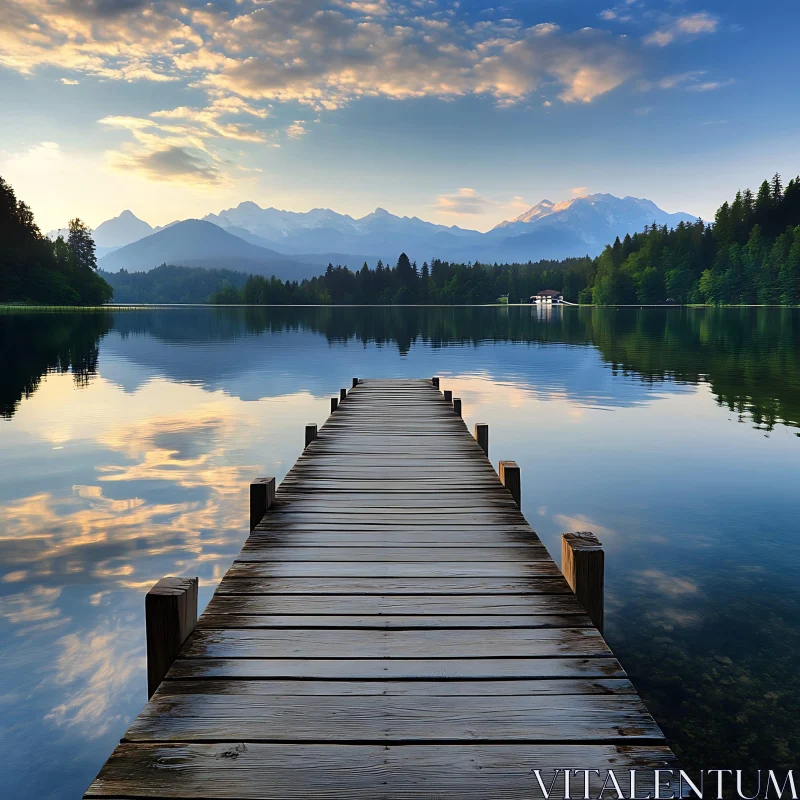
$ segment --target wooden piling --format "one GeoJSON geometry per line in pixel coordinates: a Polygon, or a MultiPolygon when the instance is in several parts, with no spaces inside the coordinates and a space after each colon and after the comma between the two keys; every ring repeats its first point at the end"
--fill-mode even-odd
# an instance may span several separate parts
{"type": "Polygon", "coordinates": [[[461,398],[453,398],[453,407],[456,414],[460,417],[462,416],[462,407],[461,398]]]}
{"type": "Polygon", "coordinates": [[[341,388],[340,391],[339,401],[342,402],[346,399],[347,395],[347,391],[345,388],[341,388]]]}
{"type": "Polygon", "coordinates": [[[339,402],[338,398],[332,396],[331,401],[331,413],[333,413],[337,411],[339,402]]]}
{"type": "Polygon", "coordinates": [[[474,437],[485,454],[488,458],[488,442],[489,432],[487,423],[476,423],[474,427],[474,437]]]}
{"type": "Polygon", "coordinates": [[[250,484],[250,532],[260,523],[264,515],[274,502],[276,487],[276,482],[274,477],[268,477],[259,479],[250,484]]]}
{"type": "Polygon", "coordinates": [[[452,396],[453,398],[452,390],[444,390],[444,398],[446,402],[452,402],[452,396]]]}
{"type": "Polygon", "coordinates": [[[437,389],[439,388],[439,377],[432,377],[431,380],[432,386],[437,389]]]}
{"type": "Polygon", "coordinates": [[[598,539],[590,532],[562,533],[562,571],[570,587],[587,612],[595,627],[602,633],[604,621],[604,552],[598,539]]]}
{"type": "Polygon", "coordinates": [[[147,658],[148,699],[153,695],[174,662],[183,643],[194,629],[198,615],[198,578],[164,577],[146,594],[145,603],[147,658]]]}
{"type": "Polygon", "coordinates": [[[504,460],[499,462],[499,477],[504,486],[509,490],[518,507],[521,507],[521,488],[520,469],[515,461],[504,460]]]}
{"type": "Polygon", "coordinates": [[[305,447],[307,448],[311,442],[317,438],[317,424],[307,424],[305,427],[305,447]]]}
{"type": "Polygon", "coordinates": [[[354,377],[352,380],[352,388],[356,388],[358,386],[359,380],[358,378],[354,377]]]}

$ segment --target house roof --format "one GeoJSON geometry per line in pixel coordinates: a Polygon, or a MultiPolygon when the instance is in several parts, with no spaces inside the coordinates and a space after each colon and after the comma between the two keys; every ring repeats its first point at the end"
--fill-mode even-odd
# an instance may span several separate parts
{"type": "Polygon", "coordinates": [[[546,289],[538,292],[535,296],[540,297],[544,296],[545,297],[558,297],[562,295],[561,291],[554,290],[550,289],[546,289]]]}

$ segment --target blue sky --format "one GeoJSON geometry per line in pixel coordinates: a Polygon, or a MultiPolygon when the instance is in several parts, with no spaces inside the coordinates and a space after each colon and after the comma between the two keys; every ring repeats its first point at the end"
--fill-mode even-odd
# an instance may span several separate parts
{"type": "Polygon", "coordinates": [[[778,170],[786,176],[800,173],[797,34],[800,4],[792,0],[621,0],[529,0],[522,2],[419,0],[226,0],[214,3],[131,0],[0,0],[0,172],[31,205],[43,229],[61,226],[75,214],[95,225],[127,208],[153,224],[215,212],[244,200],[295,210],[324,206],[359,217],[376,208],[484,230],[545,198],[556,201],[592,191],[648,197],[669,211],[683,210],[709,218],[722,200],[778,170]]]}

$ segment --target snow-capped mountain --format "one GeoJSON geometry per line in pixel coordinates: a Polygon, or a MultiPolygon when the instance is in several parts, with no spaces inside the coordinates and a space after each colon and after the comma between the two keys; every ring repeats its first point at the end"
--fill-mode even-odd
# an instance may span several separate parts
{"type": "Polygon", "coordinates": [[[673,227],[681,221],[688,222],[697,219],[691,215],[683,213],[671,214],[662,210],[650,200],[631,197],[618,198],[609,194],[592,194],[557,203],[544,200],[515,219],[501,223],[488,233],[493,236],[503,238],[530,233],[534,228],[557,226],[573,232],[588,244],[603,247],[619,236],[640,231],[647,225],[654,223],[673,227]]]}
{"type": "MultiPolygon", "coordinates": [[[[524,261],[599,254],[605,245],[654,223],[674,226],[683,221],[694,221],[692,214],[665,212],[649,200],[631,197],[619,198],[609,194],[595,194],[560,202],[542,201],[514,219],[502,222],[486,233],[427,222],[416,217],[400,217],[380,208],[359,219],[321,207],[302,213],[262,207],[250,201],[205,217],[204,222],[212,224],[250,245],[293,257],[295,262],[317,264],[324,268],[329,260],[356,268],[366,259],[372,267],[378,258],[393,263],[401,251],[420,262],[434,258],[464,261],[524,261]]],[[[98,227],[96,233],[105,248],[132,236],[131,242],[147,239],[166,228],[154,229],[127,211],[98,227]]],[[[128,258],[152,252],[143,246],[107,262],[108,266],[147,269],[157,264],[134,263],[128,258]]]]}

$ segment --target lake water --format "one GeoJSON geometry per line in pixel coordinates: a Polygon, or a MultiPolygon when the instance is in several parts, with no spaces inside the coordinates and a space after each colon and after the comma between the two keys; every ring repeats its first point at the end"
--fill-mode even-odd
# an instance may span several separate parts
{"type": "Polygon", "coordinates": [[[330,397],[358,377],[438,376],[462,398],[466,424],[489,422],[491,460],[515,459],[522,469],[523,511],[558,562],[561,531],[593,530],[607,549],[607,638],[686,765],[713,767],[794,766],[800,751],[800,531],[800,311],[772,309],[545,309],[517,308],[382,308],[164,309],[100,312],[0,314],[0,466],[1,784],[5,798],[79,797],[146,700],[143,594],[163,575],[200,575],[202,608],[247,536],[248,482],[262,475],[284,476],[301,451],[305,423],[325,421],[330,397]]]}

